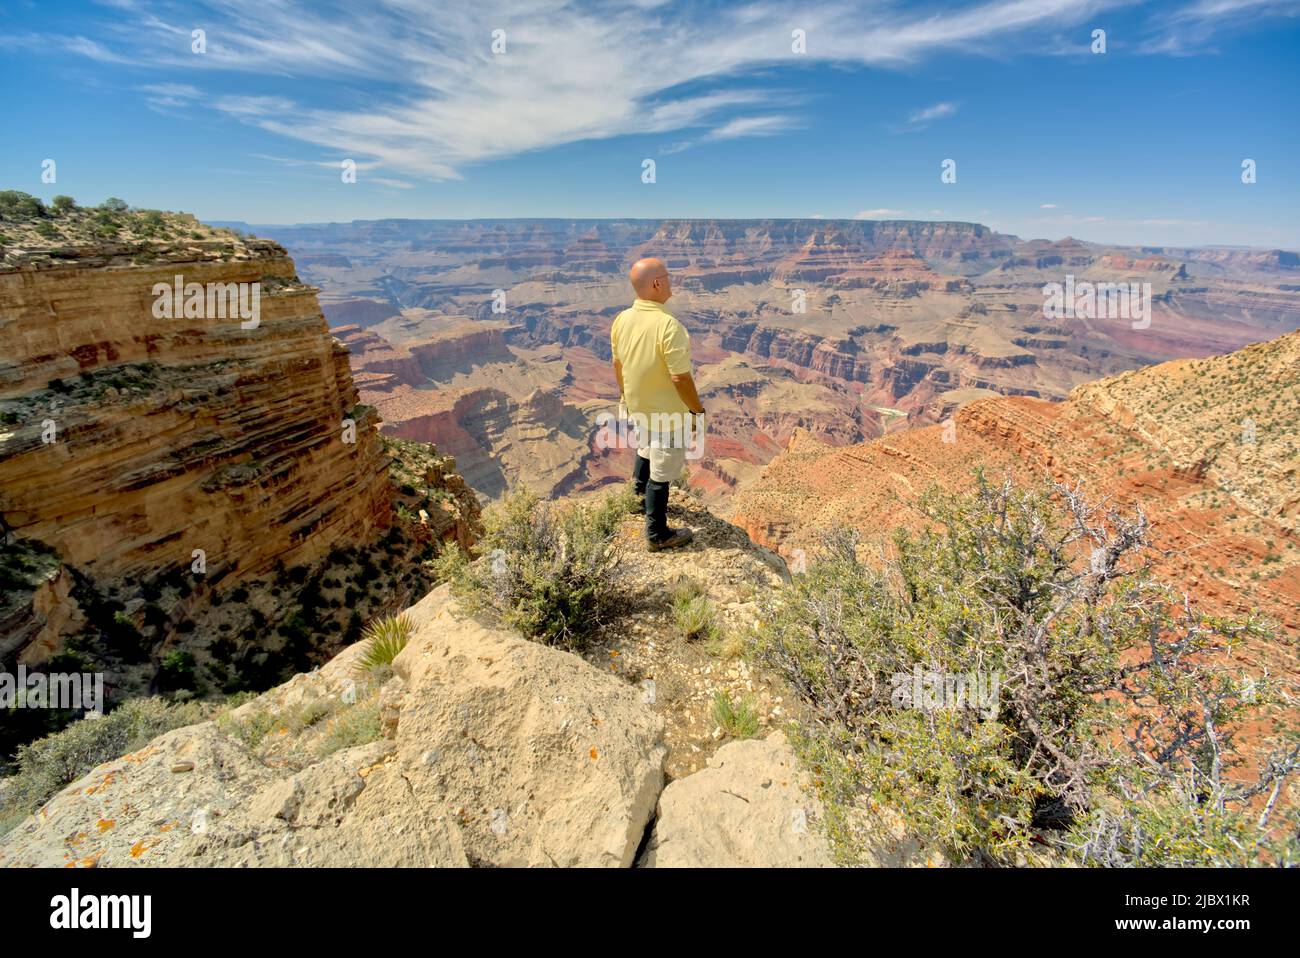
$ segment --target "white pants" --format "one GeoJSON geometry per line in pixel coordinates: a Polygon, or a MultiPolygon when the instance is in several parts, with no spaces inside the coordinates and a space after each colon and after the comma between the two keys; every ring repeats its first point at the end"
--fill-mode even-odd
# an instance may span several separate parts
{"type": "Polygon", "coordinates": [[[650,463],[650,480],[656,482],[671,482],[677,479],[684,471],[686,450],[682,448],[671,449],[649,448],[637,448],[638,456],[648,459],[650,463]]]}

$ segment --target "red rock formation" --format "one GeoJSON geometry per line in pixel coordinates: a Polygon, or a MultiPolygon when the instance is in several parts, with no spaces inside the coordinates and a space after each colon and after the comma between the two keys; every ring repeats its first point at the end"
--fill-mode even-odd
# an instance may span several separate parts
{"type": "MultiPolygon", "coordinates": [[[[1189,589],[1207,607],[1243,615],[1261,609],[1294,633],[1300,632],[1300,459],[1290,418],[1300,400],[1300,332],[1223,357],[1166,364],[1081,387],[1064,403],[1007,397],[975,401],[958,411],[947,443],[942,425],[912,430],[854,446],[834,450],[801,433],[737,499],[733,520],[759,542],[785,552],[817,549],[818,531],[846,523],[877,539],[896,526],[922,523],[914,502],[931,485],[961,489],[980,467],[995,476],[1007,471],[1030,483],[1047,478],[1082,483],[1094,498],[1107,495],[1123,508],[1141,507],[1152,520],[1157,575],[1176,587],[1189,589]],[[1251,421],[1250,442],[1242,442],[1243,416],[1251,421]]],[[[1296,667],[1288,652],[1286,668],[1296,667]]]]}

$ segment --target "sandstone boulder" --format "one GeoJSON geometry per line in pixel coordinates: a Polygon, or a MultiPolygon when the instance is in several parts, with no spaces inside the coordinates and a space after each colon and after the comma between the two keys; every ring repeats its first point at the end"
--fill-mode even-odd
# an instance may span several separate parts
{"type": "Polygon", "coordinates": [[[394,663],[402,684],[394,763],[418,800],[443,804],[458,816],[470,859],[499,865],[630,866],[663,784],[663,723],[644,702],[639,689],[600,671],[576,656],[528,641],[462,616],[453,602],[446,602],[444,585],[410,611],[420,625],[416,636],[394,663]]]}
{"type": "Polygon", "coordinates": [[[733,742],[717,750],[705,769],[671,783],[661,794],[655,828],[640,864],[644,867],[829,867],[834,863],[819,823],[822,817],[820,802],[807,790],[793,750],[782,733],[774,732],[765,739],[733,742]]]}

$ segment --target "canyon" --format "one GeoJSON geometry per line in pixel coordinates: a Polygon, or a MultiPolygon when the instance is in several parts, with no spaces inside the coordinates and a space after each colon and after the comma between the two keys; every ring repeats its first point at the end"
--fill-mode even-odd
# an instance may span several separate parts
{"type": "Polygon", "coordinates": [[[233,225],[273,237],[294,252],[303,279],[319,288],[321,306],[335,334],[351,348],[353,374],[363,402],[378,409],[385,434],[435,442],[456,456],[470,485],[487,500],[522,482],[542,495],[580,493],[626,477],[631,453],[595,443],[598,415],[614,412],[618,394],[609,365],[608,326],[630,300],[625,270],[638,256],[661,256],[674,274],[672,309],[691,332],[696,379],[710,417],[705,455],[690,464],[691,482],[723,513],[798,432],[835,445],[851,445],[905,429],[944,422],[969,402],[998,395],[1060,401],[1083,383],[1168,360],[1228,352],[1300,327],[1300,263],[1287,251],[1106,246],[1077,240],[1023,240],[975,223],[859,220],[385,220],[291,226],[233,225]],[[1152,313],[1148,329],[1118,317],[1045,319],[1043,288],[1071,277],[1096,283],[1151,283],[1152,313]]]}
{"type": "MultiPolygon", "coordinates": [[[[758,222],[461,224],[380,224],[345,252],[327,229],[292,260],[283,244],[168,214],[160,222],[122,210],[113,241],[81,235],[77,216],[64,213],[59,243],[6,222],[0,261],[0,512],[4,532],[0,623],[1,663],[106,672],[110,708],[173,709],[190,720],[49,786],[33,804],[10,783],[0,863],[85,865],[530,865],[831,864],[819,805],[783,735],[743,741],[801,714],[789,688],[742,656],[743,645],[835,528],[856,528],[863,557],[888,549],[891,530],[924,526],[927,490],[967,491],[978,475],[1065,484],[1151,520],[1153,575],[1207,610],[1269,623],[1233,651],[1232,669],[1295,683],[1300,615],[1300,346],[1285,256],[1107,250],[1074,241],[1025,243],[972,224],[758,222]],[[669,508],[697,533],[693,549],[662,555],[640,550],[640,520],[619,505],[620,591],[642,611],[575,655],[516,637],[459,605],[434,561],[447,549],[471,550],[484,532],[479,503],[524,484],[566,509],[624,478],[628,450],[606,450],[595,425],[616,399],[608,371],[608,324],[625,303],[622,272],[630,257],[662,251],[676,275],[712,431],[709,449],[669,508]],[[1042,319],[1042,288],[1064,269],[1098,282],[1151,282],[1155,307],[1149,329],[1115,318],[1042,319]],[[259,316],[250,327],[238,315],[159,318],[154,288],[184,282],[258,285],[259,316]],[[390,664],[370,665],[360,626],[404,610],[412,636],[390,664]],[[686,577],[713,603],[716,635],[698,644],[683,633],[678,594],[686,577]],[[754,727],[745,733],[719,717],[719,698],[744,703],[754,727]],[[791,810],[818,828],[789,830],[791,810]]],[[[57,728],[57,718],[26,710],[0,734],[4,754],[57,728]]],[[[1243,734],[1248,764],[1289,706],[1282,701],[1243,734]]]]}

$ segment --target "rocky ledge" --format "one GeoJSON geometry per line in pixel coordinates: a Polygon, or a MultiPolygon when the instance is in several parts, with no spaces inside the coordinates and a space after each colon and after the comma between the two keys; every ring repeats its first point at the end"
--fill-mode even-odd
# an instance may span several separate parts
{"type": "Polygon", "coordinates": [[[0,866],[617,866],[644,865],[825,865],[831,860],[819,827],[821,808],[803,786],[793,752],[780,733],[721,747],[706,770],[664,787],[665,723],[638,687],[573,655],[530,642],[463,613],[444,585],[409,610],[415,632],[386,677],[361,671],[362,644],[352,646],[319,670],[304,674],[218,718],[165,733],[141,749],[93,769],[0,841],[0,866]]]}

